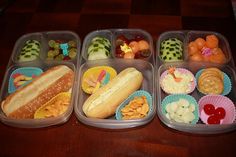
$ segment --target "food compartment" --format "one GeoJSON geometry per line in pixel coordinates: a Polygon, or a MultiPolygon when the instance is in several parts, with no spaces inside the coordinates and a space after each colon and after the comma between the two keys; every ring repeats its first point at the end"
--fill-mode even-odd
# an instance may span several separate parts
{"type": "MultiPolygon", "coordinates": [[[[154,117],[155,109],[156,108],[154,104],[155,100],[154,93],[154,82],[153,66],[148,62],[140,60],[135,60],[113,59],[109,59],[107,60],[97,60],[93,62],[87,62],[83,64],[80,68],[79,73],[78,84],[78,88],[77,99],[74,107],[75,113],[78,119],[85,124],[88,125],[100,128],[118,129],[129,128],[138,126],[143,125],[149,122],[154,117]],[[151,94],[152,98],[152,106],[151,111],[146,117],[142,118],[127,120],[116,120],[115,117],[115,111],[113,112],[111,116],[104,118],[91,118],[87,117],[85,113],[84,114],[83,106],[86,100],[90,97],[92,97],[90,95],[85,93],[82,88],[84,77],[85,72],[89,69],[92,68],[98,67],[100,66],[107,66],[111,67],[116,70],[117,74],[116,78],[117,76],[118,78],[119,73],[124,70],[131,67],[136,69],[137,70],[142,73],[143,79],[141,83],[141,87],[136,90],[143,90],[151,94]]],[[[124,96],[127,98],[133,93],[124,96]]],[[[115,109],[117,109],[122,102],[118,105],[117,105],[115,109]]],[[[101,87],[102,91],[105,88],[101,87]]],[[[119,97],[120,93],[116,96],[119,97]]],[[[105,93],[103,97],[106,97],[105,93]]]]}
{"type": "Polygon", "coordinates": [[[182,31],[170,31],[162,33],[158,39],[156,47],[157,57],[156,55],[156,60],[159,64],[159,62],[164,63],[182,61],[184,61],[186,57],[184,49],[185,33],[182,31]]]}
{"type": "Polygon", "coordinates": [[[18,39],[14,47],[12,55],[12,61],[15,63],[34,62],[39,61],[42,57],[42,52],[44,51],[43,44],[43,37],[41,33],[31,33],[22,36],[18,39]]]}
{"type": "Polygon", "coordinates": [[[48,62],[42,63],[36,62],[34,63],[21,63],[10,66],[6,72],[1,90],[0,100],[2,105],[0,110],[0,118],[3,123],[16,127],[31,128],[38,128],[45,127],[62,123],[66,122],[72,113],[74,101],[74,95],[75,91],[74,87],[76,82],[73,78],[76,71],[73,63],[67,63],[53,62],[55,63],[48,62]],[[47,88],[47,83],[49,87],[52,83],[54,87],[50,89],[47,88]],[[14,91],[9,92],[9,90],[13,85],[14,91]],[[60,96],[61,93],[65,93],[66,97],[64,96],[60,96]],[[39,112],[40,109],[40,117],[35,113],[39,112]],[[42,109],[44,114],[42,116],[42,109]],[[45,92],[39,92],[43,90],[45,92]],[[53,100],[54,98],[58,100],[53,100]],[[17,83],[19,83],[19,87],[17,83]]]}
{"type": "Polygon", "coordinates": [[[114,30],[113,44],[115,48],[114,50],[114,54],[113,54],[115,58],[135,59],[142,59],[148,61],[153,62],[154,53],[153,50],[153,41],[150,35],[150,34],[143,30],[137,29],[116,29],[118,30],[114,30]]]}
{"type": "Polygon", "coordinates": [[[44,39],[44,52],[42,53],[42,57],[44,60],[53,61],[70,61],[74,63],[76,63],[77,59],[79,56],[81,44],[80,38],[74,33],[69,31],[55,31],[51,32],[47,32],[43,33],[44,39]]]}
{"type": "Polygon", "coordinates": [[[216,32],[200,31],[189,31],[187,34],[186,41],[185,45],[186,57],[188,61],[207,62],[219,64],[228,64],[229,62],[233,63],[231,52],[228,42],[224,36],[216,32]]]}
{"type": "Polygon", "coordinates": [[[94,31],[90,33],[85,37],[82,49],[82,56],[85,61],[92,60],[106,59],[114,57],[112,55],[113,47],[111,43],[112,41],[112,32],[109,30],[100,30],[98,31],[94,31]]]}
{"type": "MultiPolygon", "coordinates": [[[[157,97],[159,98],[157,101],[157,110],[158,116],[163,123],[165,124],[169,127],[177,130],[191,133],[204,134],[213,134],[227,132],[231,131],[236,129],[236,124],[235,119],[233,123],[227,124],[212,124],[208,125],[204,124],[200,117],[197,123],[195,124],[188,124],[175,122],[174,120],[169,120],[163,113],[162,102],[166,97],[171,95],[164,92],[161,88],[159,83],[161,74],[167,70],[171,67],[182,68],[186,69],[190,71],[195,75],[199,71],[203,69],[212,68],[217,68],[229,76],[229,78],[232,84],[232,90],[228,93],[230,94],[224,95],[228,98],[234,103],[234,109],[235,107],[236,98],[235,93],[236,92],[235,85],[235,73],[233,69],[228,65],[215,64],[211,63],[193,62],[177,62],[173,63],[168,63],[161,65],[157,71],[156,82],[157,93],[157,97]]],[[[200,93],[196,87],[195,89],[192,93],[188,94],[193,97],[198,103],[201,98],[205,96],[205,94],[200,93]]]]}

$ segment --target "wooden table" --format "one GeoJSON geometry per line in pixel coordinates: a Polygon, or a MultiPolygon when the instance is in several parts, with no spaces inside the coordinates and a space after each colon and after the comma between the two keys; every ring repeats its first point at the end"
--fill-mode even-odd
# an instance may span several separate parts
{"type": "MultiPolygon", "coordinates": [[[[190,0],[186,1],[182,0],[147,1],[143,0],[115,0],[111,1],[107,0],[86,0],[82,1],[72,0],[68,1],[64,0],[51,1],[41,0],[17,0],[7,8],[4,14],[0,15],[0,69],[0,82],[2,82],[7,64],[15,42],[22,35],[30,32],[56,30],[70,30],[76,32],[83,41],[86,34],[93,30],[112,28],[140,28],[149,32],[152,36],[155,42],[160,34],[165,31],[183,29],[204,30],[215,31],[223,34],[228,40],[235,59],[236,46],[235,42],[236,28],[230,0],[190,0]]],[[[69,121],[62,125],[38,129],[26,129],[10,127],[0,123],[0,156],[5,157],[15,156],[24,157],[28,156],[49,157],[53,156],[57,157],[98,156],[160,156],[189,156],[193,157],[212,156],[236,156],[236,132],[214,135],[200,135],[188,134],[171,129],[161,123],[157,116],[147,125],[133,129],[115,130],[100,129],[87,126],[79,122],[73,113],[69,121]]]]}

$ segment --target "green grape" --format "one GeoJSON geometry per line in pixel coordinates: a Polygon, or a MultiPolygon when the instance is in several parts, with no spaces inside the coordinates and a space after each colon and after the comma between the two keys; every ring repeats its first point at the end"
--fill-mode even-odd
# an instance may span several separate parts
{"type": "Polygon", "coordinates": [[[78,47],[76,46],[76,44],[77,46],[76,41],[71,40],[68,42],[69,48],[75,47],[74,48],[78,47]]]}
{"type": "Polygon", "coordinates": [[[77,54],[77,49],[75,48],[71,48],[69,51],[69,57],[71,58],[75,58],[77,54]]]}
{"type": "Polygon", "coordinates": [[[48,58],[52,58],[56,55],[54,55],[54,51],[53,50],[49,50],[47,54],[47,55],[48,58]]]}
{"type": "Polygon", "coordinates": [[[55,43],[54,45],[54,49],[60,49],[60,44],[59,43],[55,43]]]}
{"type": "Polygon", "coordinates": [[[58,55],[55,59],[56,60],[60,61],[63,60],[64,57],[63,54],[58,55]]]}
{"type": "Polygon", "coordinates": [[[54,49],[54,56],[56,56],[60,54],[60,50],[58,49],[54,49]]]}
{"type": "Polygon", "coordinates": [[[53,48],[56,43],[55,40],[49,40],[48,44],[49,46],[49,47],[53,48]]]}

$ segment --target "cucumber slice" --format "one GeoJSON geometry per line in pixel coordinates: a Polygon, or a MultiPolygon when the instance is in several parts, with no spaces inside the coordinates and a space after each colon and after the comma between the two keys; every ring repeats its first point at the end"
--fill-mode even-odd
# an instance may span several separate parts
{"type": "Polygon", "coordinates": [[[91,42],[99,42],[104,44],[108,46],[112,44],[110,42],[107,38],[101,37],[97,37],[93,38],[91,42]]]}
{"type": "Polygon", "coordinates": [[[105,51],[95,51],[97,52],[93,52],[89,54],[88,59],[89,60],[105,59],[109,58],[109,54],[105,51]]]}
{"type": "Polygon", "coordinates": [[[183,60],[183,45],[182,41],[178,40],[180,39],[175,38],[171,38],[166,40],[161,43],[160,54],[161,59],[168,62],[172,61],[176,61],[183,60]]]}

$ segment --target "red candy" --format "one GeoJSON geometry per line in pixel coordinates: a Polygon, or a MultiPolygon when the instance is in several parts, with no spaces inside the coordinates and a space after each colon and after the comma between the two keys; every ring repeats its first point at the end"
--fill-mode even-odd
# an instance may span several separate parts
{"type": "Polygon", "coordinates": [[[220,124],[220,120],[225,118],[226,112],[224,108],[220,107],[219,107],[215,109],[214,105],[210,104],[205,104],[207,105],[204,105],[203,109],[206,114],[209,115],[208,120],[207,118],[207,123],[210,124],[220,124]]]}

